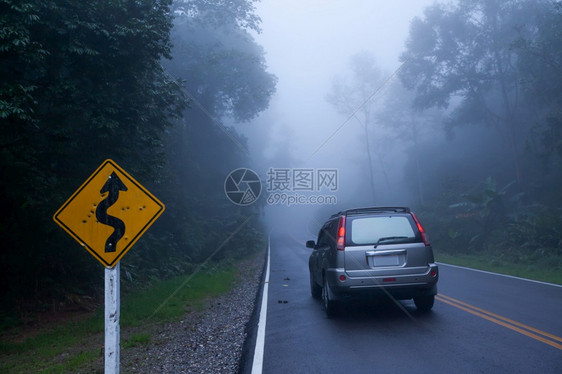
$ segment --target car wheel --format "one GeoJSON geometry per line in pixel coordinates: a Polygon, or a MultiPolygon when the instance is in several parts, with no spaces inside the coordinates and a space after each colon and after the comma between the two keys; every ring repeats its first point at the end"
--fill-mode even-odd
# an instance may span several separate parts
{"type": "Polygon", "coordinates": [[[331,298],[330,292],[328,284],[327,279],[324,279],[324,284],[322,288],[322,299],[325,312],[328,317],[332,317],[336,315],[337,313],[337,302],[331,298]]]}
{"type": "Polygon", "coordinates": [[[434,304],[434,299],[435,299],[434,295],[424,295],[422,296],[418,296],[413,298],[415,304],[418,310],[423,311],[421,312],[426,312],[431,310],[434,304]]]}
{"type": "Polygon", "coordinates": [[[320,300],[322,297],[322,287],[315,282],[313,278],[312,273],[308,273],[310,274],[310,286],[311,294],[314,299],[320,300]]]}

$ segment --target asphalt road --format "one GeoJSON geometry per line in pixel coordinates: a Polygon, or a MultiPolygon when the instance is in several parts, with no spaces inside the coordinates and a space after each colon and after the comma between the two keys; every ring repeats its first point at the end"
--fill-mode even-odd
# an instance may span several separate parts
{"type": "Polygon", "coordinates": [[[269,278],[266,289],[267,308],[262,310],[262,340],[258,331],[252,374],[299,373],[552,373],[562,373],[562,287],[440,264],[439,294],[432,312],[424,314],[417,311],[412,301],[392,302],[375,305],[350,305],[335,319],[327,319],[320,302],[310,297],[307,262],[310,251],[304,245],[305,240],[311,238],[277,234],[271,236],[269,278]]]}

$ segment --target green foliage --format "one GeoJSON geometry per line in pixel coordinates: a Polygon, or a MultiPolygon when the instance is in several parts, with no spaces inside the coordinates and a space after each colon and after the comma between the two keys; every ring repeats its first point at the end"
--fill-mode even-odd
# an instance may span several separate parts
{"type": "Polygon", "coordinates": [[[121,311],[121,325],[125,327],[138,325],[150,318],[160,321],[164,321],[178,318],[182,316],[189,310],[200,308],[207,297],[217,296],[229,290],[234,282],[236,275],[234,269],[225,269],[215,270],[210,268],[208,272],[200,272],[193,277],[189,275],[184,275],[157,282],[150,288],[145,291],[132,294],[124,300],[121,311]]]}
{"type": "Polygon", "coordinates": [[[514,261],[491,251],[474,254],[440,252],[436,252],[436,260],[444,263],[503,274],[514,276],[562,285],[562,256],[558,257],[545,257],[538,261],[514,261]]]}
{"type": "Polygon", "coordinates": [[[548,281],[560,282],[560,278],[552,276],[562,269],[562,222],[560,209],[535,203],[530,205],[524,203],[525,197],[522,193],[513,193],[512,182],[499,189],[494,178],[490,177],[467,193],[460,188],[451,189],[451,195],[443,195],[440,204],[427,207],[420,211],[432,239],[433,246],[441,261],[488,270],[504,272],[509,274],[548,281]],[[455,195],[466,200],[451,204],[455,195]],[[544,275],[539,274],[542,269],[544,275]]]}
{"type": "Polygon", "coordinates": [[[122,347],[125,349],[135,347],[141,345],[148,345],[150,342],[151,338],[151,334],[145,333],[139,333],[141,334],[134,335],[127,339],[123,342],[122,347]]]}
{"type": "Polygon", "coordinates": [[[562,200],[558,187],[562,181],[562,109],[561,39],[562,31],[562,6],[556,1],[505,0],[462,1],[451,3],[437,3],[427,8],[423,17],[412,20],[410,34],[402,59],[404,66],[400,73],[401,82],[414,93],[414,108],[439,108],[451,145],[438,140],[424,141],[412,155],[411,165],[423,165],[429,176],[421,181],[427,194],[420,212],[431,234],[435,249],[454,256],[476,254],[498,265],[515,264],[555,271],[560,269],[561,233],[560,212],[562,200]],[[453,140],[453,129],[463,136],[453,140]],[[452,160],[442,160],[445,153],[452,160]],[[487,175],[494,176],[478,182],[487,175]]]}
{"type": "Polygon", "coordinates": [[[560,209],[552,208],[535,204],[536,205],[524,207],[513,218],[509,225],[508,232],[508,241],[510,245],[523,248],[527,251],[528,255],[535,255],[544,256],[555,255],[562,256],[562,212],[560,209]]]}
{"type": "MultiPolygon", "coordinates": [[[[82,350],[73,355],[67,353],[74,347],[82,347],[86,344],[80,344],[83,338],[92,334],[100,334],[97,332],[103,330],[103,320],[101,324],[97,323],[99,329],[95,330],[91,329],[92,321],[65,323],[50,329],[40,332],[36,335],[28,338],[21,342],[3,342],[0,353],[3,357],[1,371],[22,372],[31,372],[55,370],[59,371],[66,366],[66,363],[60,363],[60,357],[68,357],[67,362],[70,366],[75,367],[84,361],[85,357],[92,357],[91,347],[82,350]]],[[[96,357],[98,355],[103,344],[103,338],[97,337],[93,340],[99,343],[97,349],[94,349],[96,357]]]]}
{"type": "MultiPolygon", "coordinates": [[[[470,233],[470,245],[477,244],[487,248],[490,236],[497,230],[503,230],[506,220],[506,216],[505,207],[503,199],[508,189],[512,186],[514,182],[510,183],[498,190],[497,183],[493,177],[488,177],[483,183],[478,191],[461,195],[466,201],[449,205],[449,207],[462,211],[456,214],[458,218],[462,217],[467,218],[471,228],[470,233]]],[[[455,235],[450,235],[453,239],[458,237],[458,232],[454,231],[455,235]]]]}
{"type": "MultiPolygon", "coordinates": [[[[190,97],[203,107],[198,107],[212,117],[205,120],[229,116],[238,121],[246,121],[252,119],[261,111],[267,108],[269,100],[275,89],[276,78],[266,71],[264,53],[261,47],[255,43],[250,34],[236,22],[227,22],[216,25],[212,19],[202,17],[211,11],[210,4],[205,4],[205,11],[197,12],[193,16],[183,13],[175,19],[172,35],[174,59],[165,65],[174,77],[180,78],[190,97]]],[[[217,3],[215,12],[221,12],[224,5],[217,3]]],[[[198,121],[187,112],[186,119],[198,121]]]]}
{"type": "Polygon", "coordinates": [[[530,153],[537,157],[543,163],[540,171],[542,178],[546,176],[551,183],[559,183],[560,179],[556,177],[557,171],[562,169],[562,80],[558,78],[562,75],[562,67],[560,63],[562,56],[562,6],[559,2],[554,4],[552,9],[541,17],[537,23],[538,32],[535,39],[521,37],[516,46],[521,52],[521,57],[518,62],[520,68],[523,72],[523,86],[525,95],[539,110],[542,115],[536,120],[532,128],[531,136],[527,141],[527,147],[530,153]]]}
{"type": "Polygon", "coordinates": [[[254,3],[259,0],[231,0],[227,1],[223,0],[175,0],[173,7],[174,12],[181,17],[189,16],[196,27],[202,26],[217,29],[226,24],[229,28],[250,29],[260,33],[260,27],[261,19],[254,13],[255,9],[254,3]]]}
{"type": "Polygon", "coordinates": [[[437,4],[427,8],[423,19],[417,18],[412,22],[407,48],[400,59],[406,63],[400,73],[403,84],[416,91],[415,106],[422,108],[438,107],[446,109],[450,106],[445,124],[451,132],[456,127],[470,125],[485,125],[497,131],[503,142],[502,147],[505,151],[505,156],[512,160],[513,173],[511,177],[521,183],[526,182],[527,170],[523,164],[521,156],[525,141],[531,130],[533,119],[537,112],[531,103],[520,95],[522,78],[525,74],[515,62],[521,59],[521,50],[514,47],[521,38],[536,39],[537,21],[552,9],[552,3],[548,1],[513,0],[507,1],[479,0],[475,1],[460,1],[454,4],[437,4]]]}
{"type": "MultiPolygon", "coordinates": [[[[152,336],[152,329],[146,322],[161,322],[173,320],[184,316],[186,311],[200,308],[207,298],[219,295],[230,290],[238,279],[238,274],[232,265],[222,264],[193,275],[186,274],[164,281],[155,281],[152,286],[127,295],[122,299],[121,318],[123,349],[148,344],[152,336]],[[128,327],[135,327],[135,332],[129,335],[128,327]],[[158,313],[153,312],[162,306],[158,313]],[[174,297],[168,300],[173,293],[174,297]]],[[[103,305],[87,319],[75,322],[62,321],[54,327],[50,326],[21,341],[7,335],[2,336],[0,347],[0,372],[60,372],[93,371],[93,361],[103,355],[103,305]]]]}
{"type": "MultiPolygon", "coordinates": [[[[175,3],[176,16],[171,36],[174,46],[172,50],[173,59],[163,63],[170,75],[181,80],[183,92],[191,101],[191,107],[184,111],[182,119],[174,123],[165,140],[167,151],[167,164],[158,190],[153,191],[164,202],[168,201],[166,213],[158,220],[159,227],[166,227],[166,235],[160,240],[147,245],[146,250],[134,256],[142,257],[151,252],[162,255],[159,243],[171,243],[162,261],[154,259],[143,263],[154,262],[151,267],[155,276],[167,276],[183,268],[190,269],[212,256],[213,261],[227,260],[241,258],[263,243],[263,230],[254,219],[220,250],[216,253],[217,248],[251,216],[257,214],[258,206],[239,208],[228,202],[224,192],[224,180],[232,170],[249,165],[245,139],[238,134],[234,128],[222,124],[224,120],[245,121],[250,120],[267,107],[276,85],[276,77],[266,71],[264,52],[254,41],[247,29],[258,30],[259,19],[254,15],[252,2],[239,0],[233,2],[195,1],[175,3]]],[[[142,273],[141,265],[135,270],[142,273]]]]}
{"type": "MultiPolygon", "coordinates": [[[[253,212],[232,209],[223,192],[224,178],[233,166],[240,167],[245,163],[244,140],[232,129],[216,125],[216,118],[232,117],[238,120],[249,120],[266,107],[275,87],[275,77],[267,73],[262,51],[246,30],[259,30],[259,18],[255,15],[252,1],[214,2],[203,0],[176,3],[173,8],[180,13],[172,14],[172,0],[110,1],[0,0],[0,146],[0,208],[4,213],[0,218],[0,280],[1,316],[6,323],[26,323],[29,310],[54,310],[94,303],[102,296],[103,269],[88,253],[52,222],[51,216],[104,159],[112,158],[166,204],[166,212],[123,259],[124,291],[193,270],[253,212]],[[187,100],[180,83],[172,75],[186,81],[186,94],[201,105],[185,112],[187,100]],[[173,38],[179,44],[173,50],[171,33],[175,23],[173,38]],[[174,64],[166,63],[174,55],[174,64]]],[[[261,240],[260,227],[253,223],[238,233],[241,240],[228,251],[217,254],[217,260],[229,257],[238,258],[261,240]]]]}
{"type": "Polygon", "coordinates": [[[483,182],[480,190],[476,192],[464,194],[461,196],[468,202],[453,204],[449,206],[452,208],[462,207],[466,209],[465,214],[476,212],[480,218],[485,219],[495,216],[499,216],[503,217],[505,215],[502,197],[505,196],[507,191],[515,182],[509,183],[500,189],[498,189],[496,180],[490,176],[483,182]]]}
{"type": "Polygon", "coordinates": [[[182,107],[177,86],[164,73],[159,61],[170,54],[169,30],[172,26],[168,1],[29,1],[22,3],[3,0],[0,4],[0,22],[3,26],[0,42],[0,82],[0,103],[2,122],[0,134],[0,167],[3,177],[0,183],[0,206],[5,214],[0,217],[0,239],[3,243],[0,281],[2,298],[63,299],[68,292],[83,292],[96,278],[94,271],[99,269],[85,263],[83,256],[51,222],[52,214],[104,159],[113,158],[138,177],[147,177],[162,159],[162,134],[182,107]]]}
{"type": "Polygon", "coordinates": [[[171,0],[49,1],[30,0],[22,1],[0,0],[0,116],[2,120],[0,132],[0,207],[4,213],[0,218],[0,289],[2,316],[12,323],[18,320],[25,322],[26,311],[64,308],[88,297],[96,301],[101,294],[103,270],[95,260],[52,222],[53,213],[105,158],[113,158],[167,204],[166,217],[139,241],[124,263],[124,273],[130,281],[125,288],[189,271],[240,222],[238,213],[223,209],[202,219],[197,218],[217,204],[216,196],[225,199],[222,188],[227,168],[236,163],[240,167],[243,159],[232,140],[220,129],[209,126],[208,116],[203,122],[193,115],[187,129],[178,119],[184,112],[186,100],[179,85],[162,66],[162,61],[176,55],[178,77],[190,81],[198,77],[207,97],[214,96],[214,104],[202,99],[211,116],[231,115],[241,120],[250,119],[266,107],[275,85],[275,78],[265,72],[263,53],[243,29],[259,30],[259,20],[253,13],[253,2],[239,0],[237,4],[200,1],[184,3],[198,16],[184,20],[183,38],[197,44],[198,54],[181,54],[179,49],[172,50],[170,34],[174,20],[171,10],[171,0]],[[222,152],[212,159],[192,146],[222,152]],[[197,70],[182,71],[182,62],[196,61],[197,70]],[[207,199],[203,204],[191,204],[201,196],[207,199]],[[219,48],[212,38],[219,40],[229,47],[219,48]],[[210,15],[218,22],[206,24],[210,15]],[[216,188],[210,196],[209,186],[216,188]],[[197,27],[205,22],[204,31],[197,27]],[[233,164],[222,163],[225,158],[233,164]],[[214,27],[220,24],[222,32],[214,27]]]}

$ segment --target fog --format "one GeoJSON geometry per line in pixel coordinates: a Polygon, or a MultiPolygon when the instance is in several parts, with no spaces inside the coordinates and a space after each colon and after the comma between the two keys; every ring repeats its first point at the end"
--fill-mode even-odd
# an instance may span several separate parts
{"type": "MultiPolygon", "coordinates": [[[[559,0],[376,1],[372,0],[235,0],[231,1],[177,0],[170,2],[78,2],[41,2],[3,8],[5,36],[0,41],[3,58],[0,70],[1,157],[0,205],[5,213],[0,221],[3,247],[0,282],[5,327],[29,309],[68,303],[67,294],[95,295],[99,272],[88,251],[78,250],[64,230],[53,224],[52,216],[101,163],[111,158],[165,204],[166,211],[127,255],[123,270],[130,282],[167,278],[191,272],[198,264],[204,264],[226,240],[229,246],[212,261],[239,259],[263,246],[263,220],[271,232],[278,229],[294,234],[303,249],[304,239],[312,239],[330,214],[350,207],[405,205],[413,209],[430,234],[435,253],[472,254],[499,264],[532,265],[541,274],[559,274],[562,266],[562,50],[562,7],[559,0]]],[[[75,218],[93,213],[85,207],[75,218]]]]}
{"type": "MultiPolygon", "coordinates": [[[[366,105],[374,105],[381,100],[386,88],[397,79],[393,74],[400,68],[399,54],[403,51],[412,18],[423,14],[423,9],[432,1],[404,0],[394,2],[357,0],[351,1],[279,1],[265,0],[257,4],[257,13],[262,19],[262,32],[254,37],[264,49],[269,71],[278,76],[277,91],[267,110],[251,123],[236,126],[248,139],[250,150],[262,178],[268,178],[264,173],[270,168],[337,168],[338,174],[337,206],[312,204],[268,206],[266,210],[271,220],[295,223],[300,227],[318,210],[320,219],[327,214],[348,207],[375,205],[409,205],[412,199],[410,189],[404,184],[403,165],[405,161],[404,149],[386,149],[382,160],[373,163],[375,198],[370,194],[369,167],[361,123],[352,114],[339,111],[327,101],[335,79],[349,80],[350,58],[359,53],[367,53],[373,56],[385,79],[392,77],[378,86],[379,90],[366,105]],[[389,189],[381,168],[383,162],[387,178],[393,186],[389,189]]],[[[384,134],[370,131],[377,144],[385,143],[384,134]]]]}

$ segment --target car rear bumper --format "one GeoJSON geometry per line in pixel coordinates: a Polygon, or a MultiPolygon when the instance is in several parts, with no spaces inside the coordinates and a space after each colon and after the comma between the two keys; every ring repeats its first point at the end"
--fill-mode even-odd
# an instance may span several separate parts
{"type": "Polygon", "coordinates": [[[375,275],[366,277],[349,277],[346,273],[344,269],[328,269],[326,274],[328,283],[332,294],[335,299],[340,300],[374,298],[385,296],[391,296],[397,299],[410,299],[417,296],[437,294],[437,283],[439,276],[437,264],[429,264],[423,273],[396,275],[389,275],[379,276],[375,275]]]}

